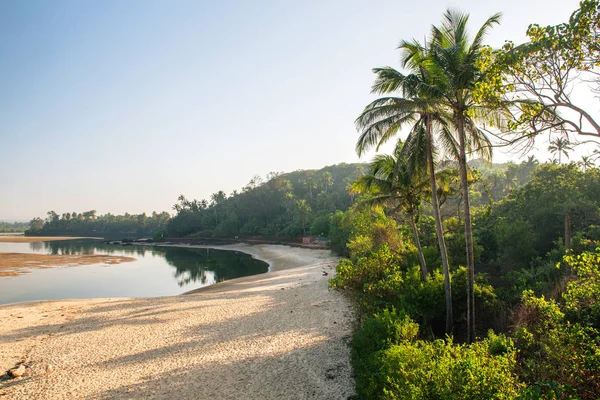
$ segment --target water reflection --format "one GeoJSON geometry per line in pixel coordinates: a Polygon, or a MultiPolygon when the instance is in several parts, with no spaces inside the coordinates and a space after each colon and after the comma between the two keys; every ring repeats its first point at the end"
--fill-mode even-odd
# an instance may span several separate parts
{"type": "Polygon", "coordinates": [[[32,250],[35,252],[40,252],[44,247],[44,242],[32,242],[29,244],[31,249],[32,250]]]}
{"type": "Polygon", "coordinates": [[[102,263],[78,267],[63,267],[44,269],[32,269],[30,273],[14,277],[0,277],[0,304],[22,301],[69,298],[114,297],[143,297],[175,295],[221,281],[267,272],[268,265],[239,252],[183,247],[169,247],[134,245],[129,246],[111,245],[95,240],[73,240],[65,241],[26,243],[0,243],[0,252],[35,253],[63,255],[102,254],[134,257],[137,261],[108,266],[102,263]]]}
{"type": "Polygon", "coordinates": [[[99,241],[87,240],[35,242],[29,244],[31,250],[35,252],[42,252],[52,255],[79,255],[96,254],[125,255],[143,259],[147,256],[164,258],[169,265],[175,268],[174,277],[180,287],[196,282],[206,285],[245,276],[267,272],[268,268],[266,263],[254,259],[244,253],[232,251],[222,251],[211,249],[201,249],[189,248],[134,245],[125,245],[107,244],[99,241]]]}
{"type": "Polygon", "coordinates": [[[203,284],[210,284],[245,276],[267,272],[268,268],[267,264],[252,258],[246,254],[233,251],[222,251],[211,249],[184,249],[172,247],[158,247],[152,249],[164,257],[168,264],[176,268],[174,276],[178,281],[179,286],[182,287],[192,282],[199,282],[203,284]]]}
{"type": "Polygon", "coordinates": [[[35,242],[30,243],[30,249],[35,252],[44,252],[50,255],[70,255],[103,254],[126,254],[132,256],[138,255],[143,257],[150,248],[139,246],[132,246],[110,245],[104,243],[96,240],[67,240],[63,241],[57,241],[35,242]]]}

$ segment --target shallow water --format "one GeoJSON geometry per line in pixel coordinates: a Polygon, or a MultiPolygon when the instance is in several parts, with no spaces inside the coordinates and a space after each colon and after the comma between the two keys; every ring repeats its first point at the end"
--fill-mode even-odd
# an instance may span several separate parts
{"type": "Polygon", "coordinates": [[[268,265],[244,253],[232,251],[172,247],[108,245],[96,240],[71,240],[65,241],[22,243],[0,243],[0,252],[38,253],[43,254],[103,254],[133,257],[136,261],[114,265],[98,264],[73,267],[58,267],[43,269],[32,269],[30,273],[13,277],[0,277],[0,304],[37,300],[76,298],[121,297],[149,297],[175,295],[225,280],[267,272],[268,265]]]}

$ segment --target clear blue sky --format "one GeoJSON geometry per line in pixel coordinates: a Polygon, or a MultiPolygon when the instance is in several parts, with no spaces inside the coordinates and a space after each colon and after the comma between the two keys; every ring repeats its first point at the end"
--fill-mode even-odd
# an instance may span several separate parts
{"type": "Polygon", "coordinates": [[[397,44],[402,39],[425,38],[431,24],[437,23],[448,6],[471,13],[471,31],[496,11],[504,12],[502,23],[489,37],[488,43],[497,47],[507,39],[520,42],[529,23],[553,24],[565,21],[578,4],[576,0],[438,1],[355,1],[351,0],[261,1],[175,1],[0,0],[0,141],[4,163],[0,176],[0,219],[30,219],[54,209],[57,213],[95,209],[100,213],[169,211],[179,194],[201,199],[221,189],[228,193],[246,184],[254,174],[321,167],[342,162],[356,162],[354,119],[369,101],[373,66],[398,66],[397,44]]]}

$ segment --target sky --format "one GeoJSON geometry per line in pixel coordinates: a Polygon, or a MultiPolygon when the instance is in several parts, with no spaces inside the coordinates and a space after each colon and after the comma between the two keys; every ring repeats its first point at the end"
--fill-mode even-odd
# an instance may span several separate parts
{"type": "MultiPolygon", "coordinates": [[[[0,142],[3,165],[0,174],[0,220],[29,220],[53,210],[59,213],[94,209],[102,213],[169,211],[180,194],[200,200],[219,190],[241,189],[255,174],[317,168],[343,162],[369,161],[371,153],[359,159],[353,150],[358,136],[353,121],[374,97],[369,92],[374,78],[371,68],[388,65],[399,68],[398,42],[403,39],[425,39],[431,25],[438,23],[448,6],[470,13],[472,33],[494,12],[503,12],[502,23],[487,37],[487,43],[498,48],[507,40],[523,43],[527,26],[533,22],[544,25],[562,23],[578,6],[577,0],[446,1],[442,0],[404,1],[307,0],[185,1],[0,0],[0,142]]],[[[494,161],[516,160],[519,155],[497,152],[494,161]]],[[[548,159],[542,150],[540,160],[548,159]]]]}

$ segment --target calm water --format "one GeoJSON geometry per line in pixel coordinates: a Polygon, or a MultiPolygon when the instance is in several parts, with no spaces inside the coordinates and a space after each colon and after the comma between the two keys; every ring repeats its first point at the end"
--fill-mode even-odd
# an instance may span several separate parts
{"type": "Polygon", "coordinates": [[[100,241],[81,240],[65,241],[22,243],[0,243],[0,252],[38,253],[45,254],[104,254],[134,257],[136,261],[114,265],[98,264],[74,267],[57,267],[45,269],[33,269],[30,273],[14,277],[0,277],[0,304],[34,300],[105,297],[147,297],[175,295],[225,280],[267,272],[268,265],[241,252],[171,247],[106,245],[100,241]]]}

